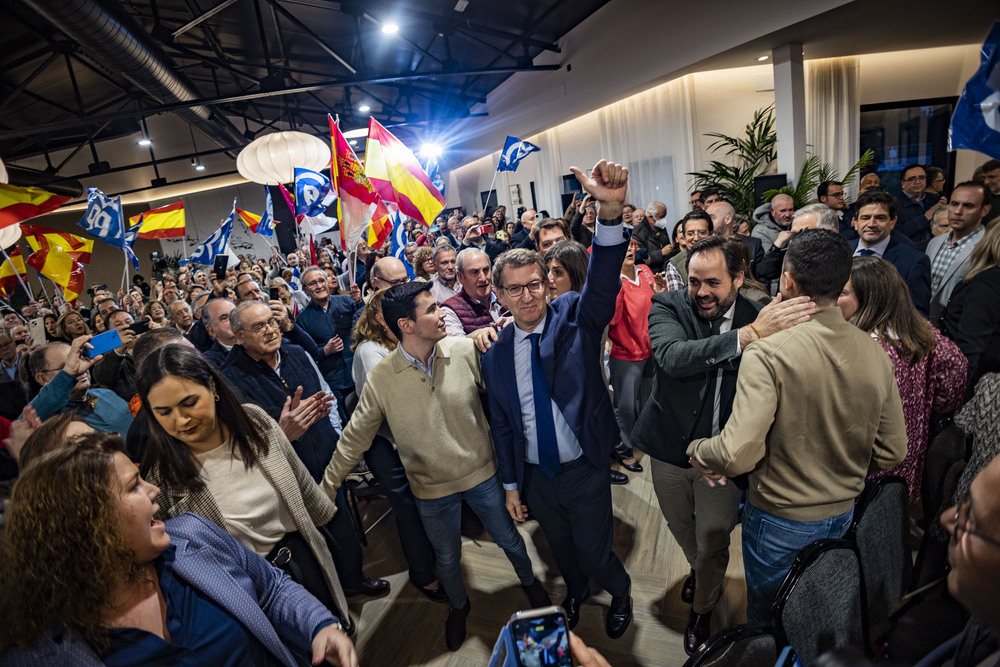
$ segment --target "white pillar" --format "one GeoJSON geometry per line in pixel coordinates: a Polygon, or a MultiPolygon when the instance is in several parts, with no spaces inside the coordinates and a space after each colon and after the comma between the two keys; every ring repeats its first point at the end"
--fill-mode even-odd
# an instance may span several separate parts
{"type": "Polygon", "coordinates": [[[789,183],[793,185],[806,158],[806,133],[803,56],[801,44],[792,43],[781,46],[772,51],[777,142],[777,171],[787,175],[789,183]]]}

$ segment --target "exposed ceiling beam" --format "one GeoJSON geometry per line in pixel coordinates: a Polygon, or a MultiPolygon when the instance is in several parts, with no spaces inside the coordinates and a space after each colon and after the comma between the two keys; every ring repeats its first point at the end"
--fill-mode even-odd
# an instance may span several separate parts
{"type": "Polygon", "coordinates": [[[224,0],[212,8],[204,12],[179,28],[171,34],[172,38],[176,38],[225,9],[236,2],[238,0],[224,0]]]}

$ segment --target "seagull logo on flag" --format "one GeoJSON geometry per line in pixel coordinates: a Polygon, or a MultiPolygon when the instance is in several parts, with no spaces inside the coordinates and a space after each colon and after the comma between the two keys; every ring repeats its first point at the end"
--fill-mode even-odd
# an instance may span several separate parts
{"type": "Polygon", "coordinates": [[[336,194],[332,192],[331,182],[323,175],[317,172],[300,168],[295,168],[295,185],[296,207],[295,212],[296,216],[304,215],[315,216],[324,213],[329,205],[336,199],[336,194]]]}
{"type": "Polygon", "coordinates": [[[532,153],[540,150],[538,146],[508,135],[500,159],[497,171],[516,171],[519,165],[520,161],[532,153]]]}
{"type": "Polygon", "coordinates": [[[227,254],[228,243],[236,213],[236,200],[234,197],[233,208],[227,219],[223,223],[208,239],[196,248],[189,259],[178,261],[181,266],[191,262],[207,265],[211,265],[218,254],[227,254]]]}

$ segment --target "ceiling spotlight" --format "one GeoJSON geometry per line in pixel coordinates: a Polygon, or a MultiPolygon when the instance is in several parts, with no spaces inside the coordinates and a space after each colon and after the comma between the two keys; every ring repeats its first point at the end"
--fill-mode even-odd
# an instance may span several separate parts
{"type": "Polygon", "coordinates": [[[349,142],[351,146],[356,146],[358,145],[358,141],[355,139],[350,139],[349,142]]]}
{"type": "Polygon", "coordinates": [[[443,149],[439,144],[429,142],[421,145],[420,154],[427,158],[436,158],[440,156],[443,149]]]}
{"type": "Polygon", "coordinates": [[[196,158],[192,158],[192,167],[197,171],[203,171],[207,168],[196,158]]]}
{"type": "Polygon", "coordinates": [[[384,22],[381,27],[381,31],[385,34],[393,34],[398,33],[400,27],[396,24],[391,22],[384,22]]]}
{"type": "Polygon", "coordinates": [[[369,112],[371,109],[370,105],[366,104],[363,104],[358,107],[359,112],[365,113],[369,112]]]}
{"type": "Polygon", "coordinates": [[[152,144],[152,140],[146,136],[140,136],[136,143],[140,146],[148,146],[152,144]]]}
{"type": "Polygon", "coordinates": [[[768,55],[764,55],[757,58],[758,62],[762,62],[768,60],[769,58],[769,56],[768,55]]]}

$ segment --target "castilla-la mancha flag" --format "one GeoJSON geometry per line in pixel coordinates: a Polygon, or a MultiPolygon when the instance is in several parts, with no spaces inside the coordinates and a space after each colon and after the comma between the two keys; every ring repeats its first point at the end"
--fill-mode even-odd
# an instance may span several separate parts
{"type": "Polygon", "coordinates": [[[332,147],[331,166],[331,176],[332,186],[338,196],[336,204],[341,237],[341,248],[346,250],[355,248],[378,205],[380,198],[372,183],[365,174],[360,162],[333,119],[329,117],[332,147]]]}
{"type": "Polygon", "coordinates": [[[445,206],[445,200],[441,192],[437,189],[412,152],[399,140],[374,119],[370,118],[365,157],[365,173],[384,202],[394,202],[401,213],[429,225],[445,206]]]}

